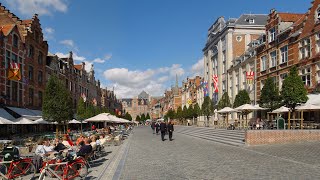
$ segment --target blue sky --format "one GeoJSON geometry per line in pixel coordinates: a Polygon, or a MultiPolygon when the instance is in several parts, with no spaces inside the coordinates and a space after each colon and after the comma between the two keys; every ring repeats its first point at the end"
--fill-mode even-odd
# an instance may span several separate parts
{"type": "Polygon", "coordinates": [[[60,56],[66,55],[70,51],[74,51],[76,65],[85,60],[88,69],[94,63],[96,78],[100,80],[104,87],[110,88],[114,87],[118,97],[128,97],[137,96],[143,89],[152,95],[163,95],[164,91],[174,85],[176,73],[179,77],[179,83],[188,76],[191,77],[197,74],[202,75],[203,67],[202,60],[202,49],[206,42],[207,31],[211,24],[220,16],[227,18],[236,18],[245,13],[260,14],[268,14],[273,7],[279,12],[288,12],[305,13],[311,5],[311,0],[226,0],[222,1],[206,0],[89,0],[4,0],[3,4],[22,19],[30,19],[35,12],[39,14],[42,27],[49,44],[49,51],[60,56]]]}

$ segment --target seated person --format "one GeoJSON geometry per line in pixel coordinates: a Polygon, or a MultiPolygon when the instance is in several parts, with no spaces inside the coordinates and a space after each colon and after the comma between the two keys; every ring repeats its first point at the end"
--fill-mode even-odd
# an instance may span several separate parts
{"type": "Polygon", "coordinates": [[[50,146],[49,141],[47,138],[42,138],[44,139],[40,139],[38,142],[38,145],[35,151],[35,154],[40,156],[42,157],[51,155],[49,154],[53,152],[54,152],[53,148],[54,147],[50,146]]]}
{"type": "Polygon", "coordinates": [[[55,145],[54,150],[58,152],[61,151],[62,151],[68,148],[62,143],[62,141],[60,139],[56,138],[55,141],[55,145]]]}
{"type": "Polygon", "coordinates": [[[94,152],[97,148],[96,137],[94,136],[91,137],[91,141],[90,145],[92,146],[92,149],[94,152]]]}
{"type": "Polygon", "coordinates": [[[105,140],[104,135],[100,135],[100,140],[99,138],[100,144],[100,145],[104,145],[106,142],[106,138],[105,140]]]}
{"type": "Polygon", "coordinates": [[[71,144],[68,142],[68,138],[65,136],[63,136],[63,139],[62,144],[68,148],[71,148],[71,144]]]}
{"type": "Polygon", "coordinates": [[[92,151],[92,146],[90,145],[91,141],[89,138],[86,138],[85,141],[80,142],[80,149],[77,154],[77,155],[82,156],[84,156],[90,154],[93,150],[92,151]]]}
{"type": "Polygon", "coordinates": [[[80,135],[76,142],[76,146],[77,144],[79,146],[81,141],[84,141],[85,139],[84,135],[80,135]]]}

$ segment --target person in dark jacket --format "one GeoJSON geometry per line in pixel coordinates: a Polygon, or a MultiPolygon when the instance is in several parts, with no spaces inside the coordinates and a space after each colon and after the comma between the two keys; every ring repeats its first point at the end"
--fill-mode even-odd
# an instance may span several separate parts
{"type": "Polygon", "coordinates": [[[172,136],[174,129],[173,124],[170,120],[167,127],[169,135],[169,140],[172,141],[172,136]]]}
{"type": "Polygon", "coordinates": [[[167,127],[165,122],[163,121],[161,121],[160,126],[161,137],[162,141],[164,141],[164,137],[167,130],[167,127]]]}
{"type": "Polygon", "coordinates": [[[156,134],[158,135],[160,129],[160,125],[159,122],[156,122],[155,126],[156,130],[156,134]]]}
{"type": "Polygon", "coordinates": [[[155,131],[155,123],[156,122],[152,121],[151,126],[151,127],[154,135],[155,131]]]}

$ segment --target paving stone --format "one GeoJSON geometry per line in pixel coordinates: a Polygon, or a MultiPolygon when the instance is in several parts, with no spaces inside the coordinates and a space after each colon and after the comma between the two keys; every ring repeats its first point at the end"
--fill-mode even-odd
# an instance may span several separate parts
{"type": "MultiPolygon", "coordinates": [[[[307,179],[320,179],[319,169],[320,170],[319,148],[320,142],[278,145],[253,147],[238,146],[240,147],[227,145],[197,138],[177,133],[173,134],[174,141],[161,141],[160,135],[152,134],[151,127],[137,127],[134,134],[130,139],[129,148],[123,169],[121,173],[120,179],[126,180],[145,179],[155,180],[170,179],[225,179],[307,179]]],[[[176,127],[176,131],[179,131],[179,127],[176,127]]]]}

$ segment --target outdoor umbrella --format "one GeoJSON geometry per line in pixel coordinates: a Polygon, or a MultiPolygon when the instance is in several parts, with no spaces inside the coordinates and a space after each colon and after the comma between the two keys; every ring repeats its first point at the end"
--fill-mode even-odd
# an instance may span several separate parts
{"type": "Polygon", "coordinates": [[[310,111],[315,111],[319,110],[318,111],[320,110],[320,106],[311,104],[304,104],[295,108],[297,109],[295,110],[301,111],[301,129],[303,128],[302,123],[303,125],[303,112],[305,111],[309,112],[309,120],[310,118],[310,111]]]}
{"type": "Polygon", "coordinates": [[[0,117],[0,124],[13,124],[13,122],[7,119],[0,117]]]}
{"type": "Polygon", "coordinates": [[[37,123],[24,117],[21,117],[13,121],[13,124],[17,124],[26,125],[35,124],[37,123]]]}
{"type": "Polygon", "coordinates": [[[77,120],[74,119],[68,122],[70,124],[81,124],[81,122],[77,120]]]}
{"type": "Polygon", "coordinates": [[[232,112],[236,112],[237,110],[234,109],[229,107],[226,107],[222,109],[217,111],[217,112],[222,114],[226,114],[227,119],[226,117],[226,122],[228,125],[228,114],[232,112]]]}
{"type": "Polygon", "coordinates": [[[34,121],[36,125],[37,124],[51,124],[47,121],[43,120],[43,118],[39,118],[41,119],[38,119],[34,121]]]}
{"type": "MultiPolygon", "coordinates": [[[[263,110],[264,108],[259,107],[249,104],[244,104],[240,106],[234,109],[243,112],[241,113],[245,112],[259,110],[263,110]]],[[[247,125],[247,112],[246,114],[246,127],[247,125]]]]}
{"type": "Polygon", "coordinates": [[[277,109],[272,111],[272,113],[278,113],[289,112],[290,109],[284,106],[281,106],[281,107],[277,109]]]}
{"type": "Polygon", "coordinates": [[[109,115],[111,114],[107,113],[102,113],[100,114],[99,114],[93,117],[89,118],[86,120],[84,121],[89,122],[112,122],[109,115]]]}

